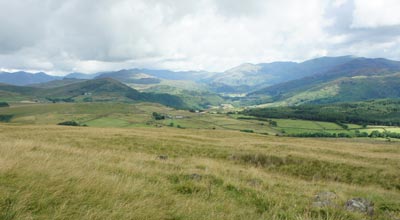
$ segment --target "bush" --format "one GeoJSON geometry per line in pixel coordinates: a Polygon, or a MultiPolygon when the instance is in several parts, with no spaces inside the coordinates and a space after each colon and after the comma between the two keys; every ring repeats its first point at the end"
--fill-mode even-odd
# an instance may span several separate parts
{"type": "Polygon", "coordinates": [[[277,127],[277,122],[272,120],[270,120],[268,121],[270,126],[275,127],[277,127]]]}
{"type": "Polygon", "coordinates": [[[338,133],[338,135],[336,136],[343,138],[351,138],[352,136],[346,133],[338,133]]]}
{"type": "Polygon", "coordinates": [[[80,124],[74,121],[64,121],[66,122],[62,122],[58,123],[58,125],[69,126],[80,126],[80,124]]]}
{"type": "Polygon", "coordinates": [[[254,133],[254,131],[253,130],[245,129],[243,130],[239,130],[242,132],[250,133],[254,133]]]}
{"type": "Polygon", "coordinates": [[[86,97],[82,100],[85,102],[93,102],[93,99],[90,97],[86,97]]]}
{"type": "Polygon", "coordinates": [[[9,104],[6,102],[0,102],[0,107],[9,107],[9,104]]]}
{"type": "Polygon", "coordinates": [[[0,115],[0,122],[8,122],[12,119],[13,115],[0,115]]]}
{"type": "Polygon", "coordinates": [[[368,133],[366,132],[360,132],[359,130],[355,130],[355,136],[358,137],[368,137],[368,133]]]}

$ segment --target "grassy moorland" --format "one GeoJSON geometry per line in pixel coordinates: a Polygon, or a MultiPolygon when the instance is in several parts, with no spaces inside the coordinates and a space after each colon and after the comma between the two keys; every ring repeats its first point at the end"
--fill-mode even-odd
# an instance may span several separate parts
{"type": "MultiPolygon", "coordinates": [[[[155,104],[142,103],[138,104],[96,103],[86,104],[57,104],[14,105],[0,109],[0,115],[12,115],[7,122],[0,122],[0,219],[197,219],[282,219],[295,220],[322,219],[326,220],[371,219],[367,214],[347,211],[344,206],[347,200],[360,197],[373,201],[375,211],[372,218],[377,220],[400,219],[400,151],[399,142],[387,142],[376,139],[354,139],[294,138],[269,135],[294,126],[298,129],[336,131],[343,129],[336,123],[285,119],[276,119],[277,125],[273,126],[267,122],[250,119],[239,119],[240,115],[196,113],[171,109],[155,104]],[[315,195],[321,192],[334,192],[337,196],[328,207],[314,207],[315,195]],[[73,120],[89,126],[83,127],[56,126],[60,121],[73,120]],[[155,120],[152,116],[153,111],[165,116],[164,120],[155,120]]],[[[365,129],[398,129],[394,127],[365,127],[365,129]]],[[[361,126],[349,124],[349,129],[357,129],[361,126]]]]}
{"type": "Polygon", "coordinates": [[[365,219],[365,214],[345,211],[343,207],[346,200],[355,197],[366,197],[375,203],[375,219],[400,218],[400,181],[398,173],[400,169],[400,149],[398,143],[368,140],[338,139],[334,141],[323,139],[302,139],[251,134],[234,131],[161,128],[100,128],[1,124],[0,130],[0,219],[332,219],[365,219]],[[332,191],[338,195],[333,208],[317,208],[312,206],[315,194],[325,191],[332,191]],[[159,159],[158,155],[167,155],[168,159],[159,159]]]}

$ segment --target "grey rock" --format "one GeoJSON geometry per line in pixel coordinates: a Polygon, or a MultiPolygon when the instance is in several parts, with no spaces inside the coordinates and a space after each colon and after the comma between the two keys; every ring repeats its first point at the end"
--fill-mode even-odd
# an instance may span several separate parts
{"type": "Polygon", "coordinates": [[[360,212],[365,213],[371,216],[373,216],[374,212],[374,203],[364,198],[355,198],[348,200],[345,205],[346,210],[356,212],[360,212]]]}
{"type": "Polygon", "coordinates": [[[313,207],[328,207],[335,206],[335,202],[333,202],[337,199],[337,195],[333,192],[325,191],[327,192],[321,192],[316,195],[315,196],[314,201],[312,204],[313,207]]]}

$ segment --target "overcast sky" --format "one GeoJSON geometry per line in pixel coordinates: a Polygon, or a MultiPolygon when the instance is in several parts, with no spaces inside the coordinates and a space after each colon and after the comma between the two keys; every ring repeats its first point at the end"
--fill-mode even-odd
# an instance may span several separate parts
{"type": "Polygon", "coordinates": [[[322,56],[350,55],[372,57],[382,57],[400,60],[400,0],[394,0],[161,0],[0,0],[0,70],[39,70],[57,74],[72,72],[93,72],[137,67],[179,70],[198,70],[221,71],[245,62],[257,63],[284,60],[299,61],[322,56]]]}

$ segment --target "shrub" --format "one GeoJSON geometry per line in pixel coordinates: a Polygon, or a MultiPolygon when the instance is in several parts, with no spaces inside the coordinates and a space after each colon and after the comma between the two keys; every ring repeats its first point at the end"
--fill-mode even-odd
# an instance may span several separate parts
{"type": "Polygon", "coordinates": [[[269,120],[269,125],[273,127],[277,127],[277,122],[272,120],[269,120]]]}
{"type": "Polygon", "coordinates": [[[0,115],[0,122],[8,122],[12,119],[13,115],[0,115]]]}
{"type": "Polygon", "coordinates": [[[58,123],[58,125],[69,126],[80,126],[80,124],[74,121],[64,121],[66,122],[62,122],[58,123]]]}
{"type": "Polygon", "coordinates": [[[243,130],[239,130],[242,132],[250,133],[254,133],[254,131],[253,130],[245,129],[243,130]]]}
{"type": "Polygon", "coordinates": [[[9,104],[6,102],[0,102],[0,107],[9,107],[9,104]]]}
{"type": "Polygon", "coordinates": [[[338,133],[337,136],[343,138],[351,138],[352,136],[346,133],[338,133]]]}
{"type": "Polygon", "coordinates": [[[82,100],[85,102],[93,102],[93,99],[90,97],[86,97],[82,100]]]}

